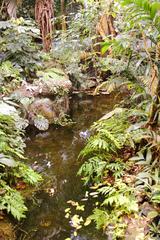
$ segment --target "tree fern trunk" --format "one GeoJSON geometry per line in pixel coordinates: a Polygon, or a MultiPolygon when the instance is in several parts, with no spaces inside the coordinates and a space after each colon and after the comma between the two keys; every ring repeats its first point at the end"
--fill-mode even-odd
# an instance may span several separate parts
{"type": "Polygon", "coordinates": [[[62,29],[65,33],[66,29],[66,23],[65,10],[65,1],[63,0],[61,0],[61,9],[62,23],[62,29]]]}
{"type": "Polygon", "coordinates": [[[44,51],[49,52],[52,46],[52,39],[53,29],[51,20],[53,17],[53,0],[36,0],[35,5],[35,18],[40,28],[42,38],[43,46],[44,51]]]}
{"type": "Polygon", "coordinates": [[[158,83],[156,89],[156,93],[154,97],[153,96],[153,101],[151,109],[149,121],[149,125],[156,126],[158,125],[159,116],[159,112],[160,96],[160,75],[158,71],[158,83]]]}

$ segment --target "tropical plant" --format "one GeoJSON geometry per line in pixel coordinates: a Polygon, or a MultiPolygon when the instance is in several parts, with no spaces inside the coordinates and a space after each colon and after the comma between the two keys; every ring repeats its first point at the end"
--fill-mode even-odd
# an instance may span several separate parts
{"type": "Polygon", "coordinates": [[[150,112],[149,123],[152,124],[157,124],[158,120],[158,115],[159,107],[158,109],[159,99],[159,62],[159,22],[160,20],[158,12],[160,7],[159,1],[137,1],[123,0],[121,1],[115,1],[121,4],[122,8],[119,6],[118,10],[122,11],[124,23],[122,28],[119,30],[121,31],[114,40],[107,39],[103,45],[102,52],[106,52],[110,48],[112,48],[112,58],[118,58],[122,54],[128,63],[125,72],[127,69],[129,79],[133,81],[136,79],[138,83],[144,87],[147,93],[149,93],[152,97],[152,107],[150,112]],[[135,65],[135,70],[131,78],[130,75],[133,64],[135,65]],[[137,75],[135,72],[140,68],[142,72],[137,75]]]}
{"type": "Polygon", "coordinates": [[[0,147],[0,210],[5,210],[13,215],[16,219],[20,220],[20,219],[25,217],[25,213],[27,210],[24,200],[23,196],[17,191],[16,186],[19,182],[23,182],[27,184],[35,185],[42,180],[41,176],[24,163],[22,162],[25,160],[24,155],[24,149],[25,145],[23,139],[22,140],[23,134],[23,130],[19,128],[16,123],[17,119],[14,118],[14,116],[4,115],[0,114],[0,138],[1,142],[0,147]]]}

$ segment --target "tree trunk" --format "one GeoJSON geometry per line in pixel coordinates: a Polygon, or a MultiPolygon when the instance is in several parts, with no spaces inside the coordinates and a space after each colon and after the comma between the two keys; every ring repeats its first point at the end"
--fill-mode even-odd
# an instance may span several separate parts
{"type": "Polygon", "coordinates": [[[7,3],[7,11],[10,18],[16,18],[17,16],[17,1],[15,0],[8,0],[7,3]]]}
{"type": "Polygon", "coordinates": [[[65,33],[66,29],[66,20],[65,17],[66,19],[65,12],[65,1],[63,0],[61,0],[61,10],[62,24],[62,29],[65,33]]]}
{"type": "Polygon", "coordinates": [[[149,88],[150,93],[152,97],[152,103],[150,113],[149,119],[147,125],[154,126],[158,125],[159,116],[159,112],[160,96],[160,74],[159,69],[157,64],[153,64],[152,66],[151,73],[151,77],[148,88],[149,88]]]}
{"type": "MultiPolygon", "coordinates": [[[[100,43],[106,39],[106,37],[109,37],[111,39],[115,37],[117,33],[116,32],[114,26],[114,19],[112,15],[104,13],[101,18],[96,27],[96,33],[98,36],[96,40],[98,44],[99,43],[100,43]]],[[[97,53],[98,51],[100,55],[101,53],[100,54],[101,50],[101,45],[99,45],[101,44],[97,45],[95,50],[96,50],[97,53]]],[[[108,56],[106,55],[111,54],[112,51],[111,49],[104,55],[102,56],[108,56]]]]}
{"type": "Polygon", "coordinates": [[[36,0],[35,7],[35,17],[36,21],[38,24],[39,25],[42,38],[43,46],[44,51],[49,52],[52,46],[52,42],[53,28],[51,20],[52,20],[54,14],[53,9],[53,0],[36,0]]]}
{"type": "Polygon", "coordinates": [[[112,37],[111,38],[116,36],[116,32],[113,24],[114,22],[114,18],[110,15],[104,14],[101,18],[98,24],[97,23],[96,31],[97,29],[97,34],[99,34],[102,38],[104,41],[107,36],[108,36],[112,37]]]}
{"type": "Polygon", "coordinates": [[[148,124],[152,126],[157,126],[158,124],[159,116],[159,112],[160,96],[160,77],[159,75],[158,82],[156,90],[156,95],[153,97],[151,109],[150,116],[148,123],[148,124]]]}

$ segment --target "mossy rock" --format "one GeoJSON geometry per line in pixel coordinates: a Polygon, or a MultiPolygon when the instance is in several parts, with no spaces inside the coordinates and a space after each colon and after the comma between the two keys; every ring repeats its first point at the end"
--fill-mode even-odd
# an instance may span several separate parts
{"type": "Polygon", "coordinates": [[[72,86],[72,84],[68,77],[63,71],[62,69],[55,68],[51,68],[43,71],[38,71],[37,74],[38,79],[36,79],[33,83],[33,85],[38,86],[40,87],[40,91],[41,95],[64,95],[64,94],[69,92],[72,86]]]}
{"type": "Polygon", "coordinates": [[[62,96],[69,92],[72,88],[72,84],[68,77],[63,71],[62,69],[58,68],[52,68],[42,71],[38,71],[37,74],[37,79],[34,80],[32,84],[31,83],[23,82],[23,84],[10,95],[15,99],[19,100],[22,98],[29,98],[41,96],[45,97],[52,96],[62,96]]]}
{"type": "Polygon", "coordinates": [[[38,98],[33,101],[34,102],[30,104],[27,109],[28,113],[28,119],[31,125],[35,125],[39,130],[47,130],[49,126],[49,124],[54,124],[54,123],[58,124],[61,120],[67,113],[69,109],[69,100],[68,96],[64,96],[62,97],[58,97],[54,100],[52,100],[48,98],[42,98],[40,99],[38,98]]]}

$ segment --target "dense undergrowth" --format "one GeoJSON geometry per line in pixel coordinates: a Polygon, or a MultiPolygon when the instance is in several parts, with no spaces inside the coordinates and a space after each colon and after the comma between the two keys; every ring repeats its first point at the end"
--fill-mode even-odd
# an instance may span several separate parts
{"type": "Polygon", "coordinates": [[[88,225],[93,221],[98,229],[102,229],[109,239],[132,239],[132,232],[134,228],[141,229],[134,233],[134,239],[159,239],[160,235],[159,222],[160,180],[159,155],[160,157],[159,120],[159,21],[160,21],[158,12],[160,7],[159,2],[155,1],[143,1],[125,0],[123,1],[114,1],[112,15],[114,13],[117,36],[108,36],[102,45],[102,54],[107,53],[107,56],[100,58],[97,62],[98,67],[109,76],[106,81],[99,85],[95,90],[94,95],[101,92],[109,94],[117,88],[123,91],[129,91],[129,99],[122,102],[118,108],[116,108],[97,122],[91,127],[91,135],[80,155],[84,162],[78,173],[84,182],[89,187],[85,197],[81,203],[70,201],[71,206],[66,211],[66,218],[71,218],[71,226],[73,227],[75,237],[80,229],[88,225]],[[83,201],[89,201],[92,205],[92,214],[86,218],[85,214],[79,212],[85,211],[85,206],[83,201]]]}
{"type": "Polygon", "coordinates": [[[38,68],[40,61],[40,54],[36,51],[40,48],[33,42],[33,38],[37,37],[37,30],[33,25],[31,21],[26,22],[22,19],[17,20],[5,21],[0,22],[0,96],[1,100],[0,107],[0,210],[9,214],[11,214],[18,220],[24,218],[27,209],[23,195],[20,191],[30,185],[35,185],[42,180],[41,176],[30,168],[26,163],[27,160],[24,156],[24,150],[25,146],[24,141],[24,128],[28,126],[28,122],[20,117],[21,112],[19,103],[11,98],[9,94],[22,84],[22,82],[31,77],[33,72],[38,68]]]}
{"type": "Polygon", "coordinates": [[[35,185],[42,180],[41,176],[35,172],[26,164],[27,160],[24,156],[24,150],[25,146],[24,141],[24,131],[30,123],[40,130],[47,130],[49,126],[49,120],[43,114],[43,109],[46,109],[46,115],[52,116],[53,109],[49,110],[52,106],[51,100],[44,97],[44,100],[39,96],[44,90],[44,94],[56,95],[57,102],[60,102],[59,107],[56,111],[60,113],[60,117],[55,119],[55,123],[64,125],[64,121],[67,125],[67,119],[60,108],[61,101],[57,99],[66,94],[67,94],[68,90],[65,84],[67,85],[69,81],[66,77],[61,69],[57,69],[53,59],[50,55],[43,52],[41,43],[40,32],[32,19],[26,20],[22,18],[0,22],[0,101],[0,112],[1,130],[0,135],[1,139],[0,150],[0,180],[1,178],[0,187],[0,210],[10,213],[18,220],[24,218],[27,210],[23,196],[20,191],[28,187],[26,185],[35,185]],[[31,107],[28,111],[28,107],[36,100],[38,105],[31,107]],[[50,66],[47,68],[46,63],[48,61],[50,66]]]}
{"type": "Polygon", "coordinates": [[[0,155],[0,209],[5,210],[13,215],[16,219],[20,220],[20,219],[25,217],[25,213],[27,210],[23,197],[17,189],[21,189],[20,185],[23,185],[22,189],[27,185],[34,185],[41,181],[42,179],[40,175],[32,170],[29,166],[26,165],[26,159],[24,156],[24,149],[25,145],[23,139],[24,131],[19,127],[22,125],[18,124],[17,117],[1,114],[0,117],[0,149],[1,154],[0,155]]]}
{"type": "MultiPolygon", "coordinates": [[[[65,17],[67,27],[66,31],[62,30],[55,31],[53,50],[50,54],[42,53],[40,33],[33,21],[21,19],[0,22],[0,91],[2,100],[20,86],[25,85],[32,91],[27,85],[38,79],[48,81],[58,76],[53,67],[48,73],[44,66],[46,61],[57,62],[62,65],[72,81],[73,90],[84,91],[96,86],[94,94],[109,94],[117,88],[129,97],[111,112],[91,126],[91,135],[85,147],[80,154],[83,163],[78,173],[82,178],[88,190],[83,200],[92,202],[92,214],[87,217],[80,214],[73,214],[71,208],[66,209],[66,218],[71,218],[71,224],[74,229],[75,238],[79,230],[94,221],[97,229],[103,229],[104,234],[113,239],[129,239],[130,228],[142,229],[136,234],[139,239],[158,239],[160,235],[159,222],[160,182],[159,155],[160,156],[159,102],[160,94],[159,65],[160,56],[159,43],[160,30],[159,26],[160,20],[159,13],[160,5],[159,1],[139,0],[116,0],[105,3],[101,2],[89,1],[87,7],[83,1],[75,12],[65,17]],[[108,24],[103,17],[113,17],[115,34],[102,35],[97,33],[97,25],[102,31],[108,24]],[[99,18],[101,20],[98,26],[99,18]]],[[[1,114],[0,119],[1,130],[0,159],[1,183],[0,200],[0,208],[12,213],[15,218],[20,219],[24,216],[26,209],[23,198],[16,189],[19,182],[23,184],[34,184],[42,179],[23,163],[25,160],[23,154],[23,130],[18,128],[15,117],[1,114]]],[[[13,95],[6,102],[21,109],[21,105],[31,104],[32,98],[18,98],[13,95]],[[9,100],[16,101],[17,105],[9,100]]],[[[85,212],[85,205],[73,201],[69,201],[75,211],[85,212]]],[[[64,75],[59,71],[58,80],[64,75]]],[[[40,120],[38,124],[44,129],[40,120]]],[[[54,20],[61,21],[61,17],[54,20]]],[[[52,91],[55,92],[55,85],[52,91]]],[[[61,90],[59,95],[63,95],[61,90]]]]}
{"type": "MultiPolygon", "coordinates": [[[[109,113],[91,127],[92,136],[88,140],[87,144],[80,154],[84,161],[78,173],[80,175],[84,177],[82,179],[86,185],[90,187],[85,201],[92,201],[93,214],[85,220],[81,219],[81,214],[77,216],[77,220],[71,213],[69,208],[67,218],[71,216],[72,225],[75,229],[75,231],[79,230],[82,226],[87,226],[92,221],[94,221],[97,229],[102,229],[108,236],[111,235],[113,239],[122,239],[126,238],[128,227],[131,223],[134,217],[136,220],[136,226],[143,229],[136,235],[142,239],[155,239],[159,238],[159,226],[158,221],[160,197],[159,184],[159,134],[159,130],[155,131],[144,127],[147,123],[147,116],[140,103],[138,109],[116,108],[113,112],[109,113]],[[145,235],[143,227],[147,229],[145,235]],[[149,206],[147,212],[145,206],[149,206]]],[[[84,204],[83,199],[79,204],[84,204]]],[[[76,206],[76,204],[71,202],[71,205],[76,206]]],[[[76,208],[79,210],[85,210],[76,208]]]]}

